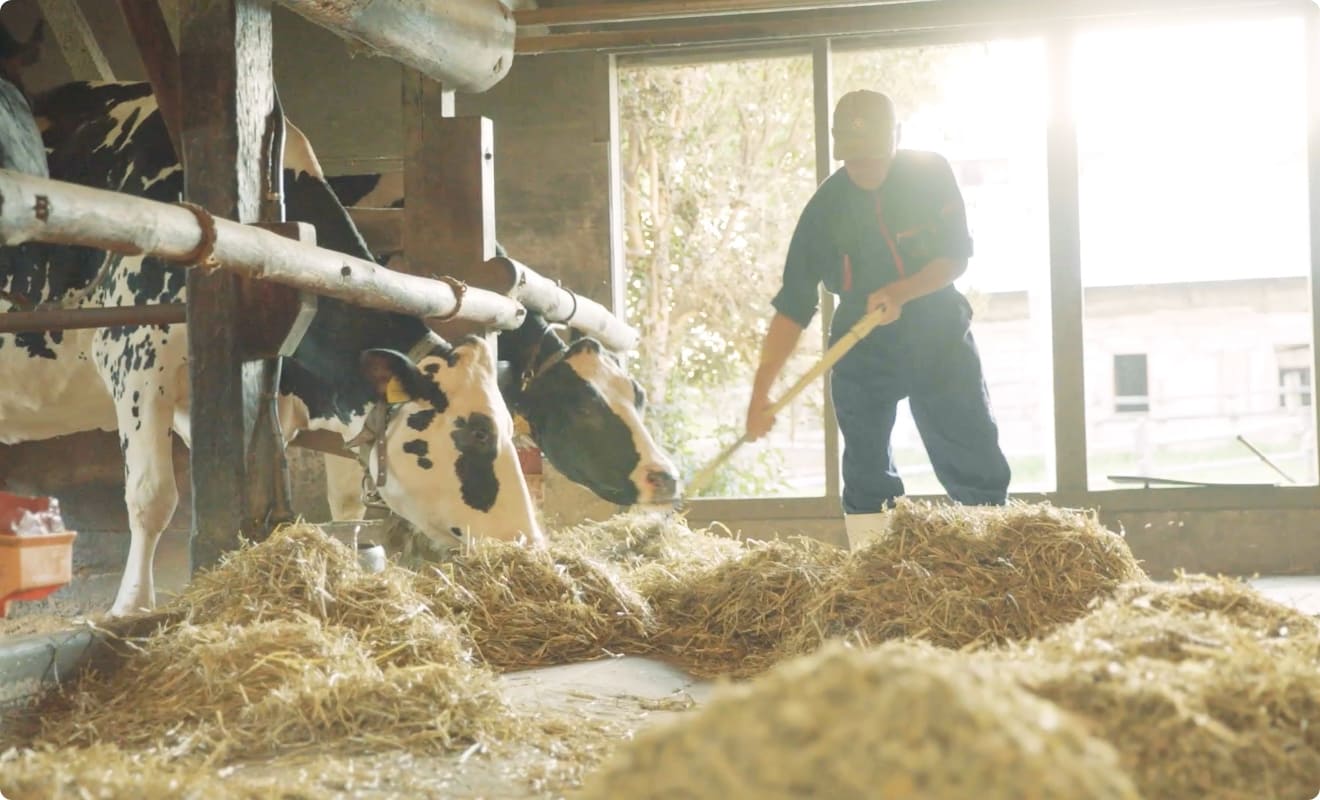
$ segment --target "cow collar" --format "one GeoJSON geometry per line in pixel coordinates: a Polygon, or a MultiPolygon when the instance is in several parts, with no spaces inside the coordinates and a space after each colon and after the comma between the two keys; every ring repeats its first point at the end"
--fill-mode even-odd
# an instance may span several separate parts
{"type": "MultiPolygon", "coordinates": [[[[367,414],[360,432],[346,443],[348,447],[356,450],[357,458],[364,471],[363,499],[379,502],[379,491],[388,481],[386,435],[389,423],[397,409],[407,402],[408,398],[393,399],[387,394],[385,400],[378,400],[373,403],[367,414]],[[377,474],[373,484],[370,473],[370,464],[373,453],[376,460],[377,474]]],[[[408,359],[415,364],[432,352],[435,348],[446,344],[443,339],[433,332],[429,332],[407,352],[408,359]]]]}
{"type": "Polygon", "coordinates": [[[540,356],[543,343],[548,336],[558,337],[553,328],[547,328],[544,334],[538,339],[529,359],[520,376],[519,397],[523,394],[533,382],[566,357],[569,351],[566,346],[554,353],[538,366],[537,360],[540,356]]]}

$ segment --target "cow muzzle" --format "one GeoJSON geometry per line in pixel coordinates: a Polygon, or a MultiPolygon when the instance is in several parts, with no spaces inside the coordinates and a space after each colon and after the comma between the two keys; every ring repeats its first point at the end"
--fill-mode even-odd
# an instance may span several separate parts
{"type": "Polygon", "coordinates": [[[645,473],[646,490],[644,494],[651,503],[662,503],[674,501],[679,498],[680,483],[673,473],[663,468],[650,468],[645,473]]]}

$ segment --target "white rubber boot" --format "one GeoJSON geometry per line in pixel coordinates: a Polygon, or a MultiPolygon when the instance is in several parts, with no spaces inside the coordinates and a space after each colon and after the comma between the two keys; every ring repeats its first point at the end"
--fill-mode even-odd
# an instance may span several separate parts
{"type": "Polygon", "coordinates": [[[888,533],[891,523],[889,514],[885,512],[863,514],[844,514],[844,521],[850,550],[855,552],[888,533]]]}

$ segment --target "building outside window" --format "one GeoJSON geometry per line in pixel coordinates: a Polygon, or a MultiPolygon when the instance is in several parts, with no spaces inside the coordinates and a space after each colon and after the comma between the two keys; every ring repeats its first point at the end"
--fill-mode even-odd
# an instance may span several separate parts
{"type": "Polygon", "coordinates": [[[1149,384],[1147,358],[1146,354],[1120,354],[1114,356],[1114,379],[1115,411],[1121,413],[1146,412],[1150,410],[1149,384]]]}

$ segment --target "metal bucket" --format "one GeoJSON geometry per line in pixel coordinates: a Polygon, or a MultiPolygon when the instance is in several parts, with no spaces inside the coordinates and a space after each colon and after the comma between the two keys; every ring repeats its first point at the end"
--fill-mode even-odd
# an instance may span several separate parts
{"type": "Polygon", "coordinates": [[[387,562],[385,550],[381,545],[365,541],[359,541],[357,547],[358,561],[363,570],[369,573],[379,573],[384,571],[387,562]]]}

